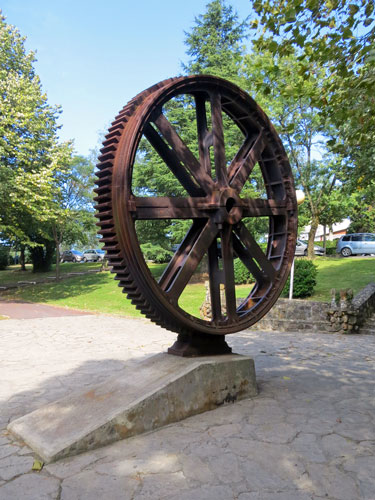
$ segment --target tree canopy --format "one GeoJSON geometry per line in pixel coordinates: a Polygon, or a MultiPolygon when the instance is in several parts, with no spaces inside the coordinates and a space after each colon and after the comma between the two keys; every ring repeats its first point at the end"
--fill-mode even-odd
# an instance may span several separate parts
{"type": "Polygon", "coordinates": [[[21,241],[31,243],[20,222],[26,214],[30,217],[42,217],[43,207],[51,195],[53,171],[53,155],[55,155],[58,108],[49,106],[46,95],[42,93],[40,82],[33,69],[34,54],[25,52],[24,41],[16,28],[7,24],[4,17],[0,14],[0,197],[2,201],[0,216],[0,231],[21,241]]]}
{"type": "MultiPolygon", "coordinates": [[[[321,80],[320,93],[315,96],[315,103],[323,117],[335,124],[336,130],[329,140],[328,145],[347,159],[348,165],[359,162],[358,148],[367,159],[371,155],[371,164],[374,163],[373,147],[375,124],[375,102],[373,97],[375,85],[375,21],[373,0],[253,0],[252,5],[258,16],[252,23],[255,45],[262,50],[266,49],[279,56],[287,56],[292,52],[297,52],[300,61],[298,72],[305,80],[314,78],[314,65],[318,64],[325,72],[321,80]]],[[[372,175],[374,170],[361,161],[361,175],[368,172],[372,175]]],[[[294,88],[294,94],[298,99],[300,89],[294,88]]]]}
{"type": "Polygon", "coordinates": [[[187,74],[210,74],[216,76],[223,77],[237,83],[241,72],[242,59],[244,52],[244,48],[240,43],[246,38],[248,29],[246,20],[240,21],[238,15],[234,10],[232,6],[226,4],[225,0],[215,0],[207,4],[205,13],[196,17],[194,26],[187,32],[185,32],[185,44],[187,47],[186,53],[190,58],[187,64],[183,64],[183,71],[187,74]]]}
{"type": "Polygon", "coordinates": [[[33,256],[34,268],[40,264],[40,270],[48,270],[54,249],[54,244],[63,241],[62,233],[71,241],[82,238],[83,220],[90,221],[94,228],[93,209],[90,203],[94,168],[91,163],[80,157],[73,157],[73,145],[69,143],[59,144],[57,134],[58,127],[57,120],[60,111],[59,107],[49,105],[45,94],[42,90],[40,81],[34,70],[35,55],[31,52],[26,52],[24,39],[15,27],[7,24],[0,12],[0,206],[0,239],[15,243],[23,249],[27,244],[33,256]]]}

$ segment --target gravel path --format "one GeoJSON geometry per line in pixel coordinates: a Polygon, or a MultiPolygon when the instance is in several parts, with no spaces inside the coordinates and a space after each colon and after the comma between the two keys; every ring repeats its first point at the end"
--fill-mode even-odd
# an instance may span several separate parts
{"type": "Polygon", "coordinates": [[[194,500],[295,500],[320,499],[353,500],[360,499],[375,500],[375,401],[374,380],[375,336],[341,336],[334,334],[307,334],[247,332],[227,337],[234,351],[254,357],[260,393],[256,398],[228,405],[159,430],[46,466],[39,473],[31,470],[34,458],[30,449],[13,439],[5,430],[8,422],[68,393],[100,382],[122,370],[125,364],[133,364],[136,370],[137,360],[164,351],[175,340],[175,335],[145,321],[103,316],[86,316],[4,320],[0,325],[0,500],[53,500],[139,499],[194,500]]]}

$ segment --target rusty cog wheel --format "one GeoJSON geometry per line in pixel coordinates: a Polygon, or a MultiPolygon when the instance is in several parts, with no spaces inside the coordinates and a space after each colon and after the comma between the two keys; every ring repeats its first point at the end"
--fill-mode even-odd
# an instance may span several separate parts
{"type": "MultiPolygon", "coordinates": [[[[294,255],[297,225],[297,205],[291,168],[278,135],[265,114],[252,98],[235,85],[216,77],[200,75],[165,80],[139,94],[123,108],[108,131],[99,158],[96,194],[98,223],[107,257],[120,286],[138,309],[152,321],[179,334],[179,344],[203,339],[211,345],[210,338],[223,347],[224,335],[243,330],[258,321],[273,305],[284,287],[294,255]],[[158,282],[152,276],[141,250],[137,235],[136,221],[169,219],[191,220],[191,227],[178,247],[158,282]],[[164,163],[187,196],[144,196],[134,189],[134,166],[141,139],[146,140],[164,163]],[[179,298],[205,255],[207,256],[211,307],[211,319],[204,320],[190,314],[179,305],[179,298]],[[197,129],[195,154],[182,139],[181,130],[168,118],[168,104],[177,98],[188,98],[194,110],[197,129]],[[246,299],[236,299],[233,262],[235,257],[240,259],[253,276],[254,284],[246,299]],[[245,221],[260,217],[268,219],[268,239],[265,251],[256,241],[245,221]],[[226,148],[225,124],[229,119],[242,133],[242,144],[231,158],[226,148]],[[250,184],[255,165],[261,172],[265,194],[260,197],[249,197],[244,186],[250,184]]],[[[216,350],[199,348],[192,353],[210,353],[216,350]]],[[[229,352],[227,347],[218,348],[217,352],[229,352]]]]}

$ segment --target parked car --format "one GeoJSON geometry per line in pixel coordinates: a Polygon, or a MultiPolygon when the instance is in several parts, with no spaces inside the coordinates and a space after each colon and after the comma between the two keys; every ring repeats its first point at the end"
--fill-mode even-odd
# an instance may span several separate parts
{"type": "Polygon", "coordinates": [[[68,251],[64,251],[62,255],[61,256],[61,262],[80,262],[83,260],[83,256],[82,252],[74,250],[70,250],[68,251]]]}
{"type": "Polygon", "coordinates": [[[341,254],[342,256],[347,257],[358,254],[375,254],[375,234],[371,233],[353,233],[342,236],[337,243],[336,252],[341,254]]]}
{"type": "Polygon", "coordinates": [[[95,249],[91,249],[83,252],[83,262],[94,262],[103,261],[104,259],[105,253],[103,250],[95,249]]]}
{"type": "MultiPolygon", "coordinates": [[[[295,255],[298,256],[307,256],[307,249],[308,247],[307,242],[301,240],[297,240],[296,245],[295,255]]],[[[324,255],[324,249],[318,245],[314,245],[314,251],[315,255],[324,255]]]]}

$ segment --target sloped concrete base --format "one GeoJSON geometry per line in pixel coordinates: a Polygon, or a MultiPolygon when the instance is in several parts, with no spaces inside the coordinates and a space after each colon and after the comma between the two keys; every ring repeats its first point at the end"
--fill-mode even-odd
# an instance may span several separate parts
{"type": "Polygon", "coordinates": [[[189,416],[214,409],[221,405],[257,395],[257,390],[254,363],[251,358],[238,355],[230,355],[206,357],[192,359],[173,356],[166,354],[159,354],[138,363],[136,368],[132,366],[123,370],[122,374],[83,393],[71,395],[37,410],[10,423],[8,429],[23,440],[47,463],[92,449],[181,420],[189,416]]]}

